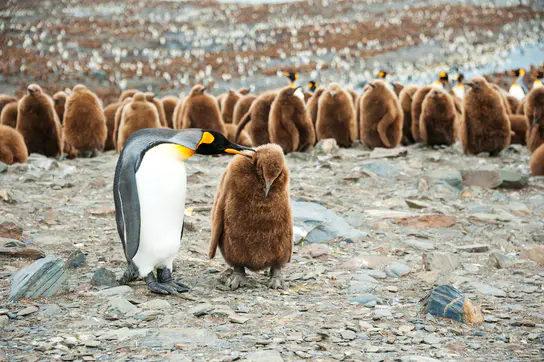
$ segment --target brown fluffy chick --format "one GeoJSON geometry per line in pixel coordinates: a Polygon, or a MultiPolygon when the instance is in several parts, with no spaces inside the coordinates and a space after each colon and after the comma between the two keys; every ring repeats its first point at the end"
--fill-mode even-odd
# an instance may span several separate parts
{"type": "Polygon", "coordinates": [[[1,124],[12,127],[12,128],[16,128],[17,123],[18,109],[18,103],[16,102],[11,102],[5,106],[1,112],[0,119],[0,124],[1,124]]]}
{"type": "Polygon", "coordinates": [[[334,138],[340,147],[351,147],[353,141],[357,139],[357,128],[355,116],[355,111],[352,97],[349,92],[342,90],[339,85],[335,83],[331,83],[319,99],[318,114],[316,124],[317,141],[329,138],[334,138]]]}
{"type": "Polygon", "coordinates": [[[510,145],[511,137],[511,127],[506,108],[499,93],[491,87],[489,83],[482,77],[475,77],[471,81],[465,84],[470,87],[463,100],[463,107],[464,109],[463,120],[460,125],[460,138],[462,142],[464,153],[477,154],[484,152],[488,152],[491,156],[497,156],[502,150],[510,145]]]}
{"type": "Polygon", "coordinates": [[[70,145],[76,148],[80,157],[95,157],[98,153],[104,150],[108,132],[105,116],[102,108],[102,104],[98,97],[84,85],[79,84],[74,87],[71,94],[66,102],[64,118],[64,140],[70,145]]]}
{"type": "Polygon", "coordinates": [[[360,105],[361,121],[360,125],[361,139],[366,146],[370,148],[382,147],[387,148],[394,148],[399,144],[403,135],[402,129],[403,125],[403,112],[398,99],[394,92],[390,90],[385,82],[378,80],[371,83],[367,84],[360,100],[360,105]]]}
{"type": "Polygon", "coordinates": [[[155,97],[154,93],[150,92],[146,92],[145,95],[148,102],[154,105],[157,110],[161,127],[166,128],[168,127],[166,116],[163,104],[159,99],[155,97]]]}
{"type": "Polygon", "coordinates": [[[533,153],[531,158],[530,165],[531,174],[534,176],[544,176],[544,144],[541,144],[533,153]]]}
{"type": "Polygon", "coordinates": [[[414,85],[409,85],[402,89],[399,95],[399,100],[404,114],[403,119],[403,132],[402,145],[408,145],[413,144],[415,141],[412,134],[412,106],[413,98],[418,89],[418,87],[414,85]]]}
{"type": "Polygon", "coordinates": [[[250,138],[247,132],[245,131],[241,131],[238,138],[237,142],[233,142],[236,136],[237,129],[237,126],[233,124],[225,124],[225,126],[227,130],[227,134],[226,136],[228,140],[234,143],[237,143],[243,146],[250,147],[252,147],[252,143],[250,138]]]}
{"type": "Polygon", "coordinates": [[[68,98],[68,94],[63,91],[61,91],[54,94],[53,97],[54,104],[55,110],[59,118],[60,123],[64,125],[64,118],[65,108],[66,102],[68,98]]]}
{"type": "Polygon", "coordinates": [[[314,145],[316,137],[315,130],[305,105],[303,94],[300,88],[296,88],[286,87],[279,92],[271,106],[268,126],[268,130],[271,142],[280,145],[286,154],[297,151],[304,152],[314,145]]]}
{"type": "Polygon", "coordinates": [[[275,91],[268,91],[260,95],[255,99],[246,115],[243,117],[238,125],[235,141],[236,143],[239,136],[246,126],[248,127],[247,133],[248,133],[254,146],[257,146],[269,143],[270,141],[268,126],[271,106],[277,94],[275,91]]]}
{"type": "Polygon", "coordinates": [[[163,105],[165,113],[167,123],[168,127],[173,129],[174,127],[173,119],[175,109],[178,103],[179,99],[175,96],[167,96],[160,99],[163,105]]]}
{"type": "Polygon", "coordinates": [[[221,113],[224,124],[229,124],[233,123],[233,118],[234,110],[236,103],[240,100],[241,96],[234,89],[230,89],[222,100],[221,103],[221,113]]]}
{"type": "Polygon", "coordinates": [[[188,96],[185,100],[182,109],[182,129],[191,128],[195,128],[210,129],[225,135],[227,134],[224,122],[222,120],[219,108],[215,98],[205,93],[206,89],[203,85],[195,85],[191,90],[188,96]]]}
{"type": "Polygon", "coordinates": [[[60,122],[54,108],[54,104],[52,98],[45,94],[39,85],[35,84],[28,85],[27,94],[18,102],[18,108],[17,129],[23,136],[27,149],[29,153],[39,153],[49,157],[61,157],[63,148],[62,133],[60,122]]]}
{"type": "Polygon", "coordinates": [[[212,235],[210,244],[209,257],[214,258],[218,246],[225,261],[234,268],[234,273],[226,284],[233,290],[247,284],[245,268],[256,272],[270,267],[270,279],[267,286],[274,289],[285,287],[280,270],[290,261],[293,247],[293,224],[289,193],[289,170],[286,164],[281,147],[273,144],[259,146],[251,158],[240,156],[234,157],[222,176],[219,184],[212,211],[212,235]]]}
{"type": "Polygon", "coordinates": [[[233,111],[233,123],[234,125],[238,125],[250,109],[257,96],[249,94],[248,95],[242,96],[238,102],[236,104],[233,111]]]}
{"type": "Polygon", "coordinates": [[[0,125],[0,162],[10,165],[16,163],[26,163],[28,153],[23,136],[15,129],[11,127],[4,125],[0,125]]]}

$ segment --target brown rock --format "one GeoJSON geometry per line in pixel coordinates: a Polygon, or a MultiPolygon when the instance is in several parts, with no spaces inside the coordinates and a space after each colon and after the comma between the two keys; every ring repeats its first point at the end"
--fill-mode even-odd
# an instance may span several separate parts
{"type": "Polygon", "coordinates": [[[5,218],[0,218],[0,237],[4,238],[8,238],[12,239],[21,240],[23,231],[22,227],[16,223],[12,221],[5,218]]]}
{"type": "Polygon", "coordinates": [[[544,246],[535,246],[537,247],[523,249],[520,253],[520,258],[528,259],[536,262],[541,265],[544,265],[544,246]]]}

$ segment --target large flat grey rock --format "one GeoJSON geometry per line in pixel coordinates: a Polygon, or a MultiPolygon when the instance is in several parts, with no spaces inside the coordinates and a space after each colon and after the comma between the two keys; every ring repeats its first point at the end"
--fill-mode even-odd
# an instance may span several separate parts
{"type": "Polygon", "coordinates": [[[292,208],[294,220],[294,234],[296,243],[303,239],[308,242],[315,243],[327,242],[332,239],[340,237],[346,239],[360,239],[365,237],[368,233],[353,228],[345,219],[324,207],[316,203],[300,202],[292,202],[292,208]]]}

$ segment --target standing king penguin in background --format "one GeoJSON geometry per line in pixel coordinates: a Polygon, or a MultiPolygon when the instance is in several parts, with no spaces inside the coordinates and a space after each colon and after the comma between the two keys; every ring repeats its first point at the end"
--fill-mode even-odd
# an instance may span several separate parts
{"type": "Polygon", "coordinates": [[[541,87],[544,86],[543,83],[542,79],[544,79],[544,71],[536,71],[532,74],[537,78],[533,83],[533,88],[537,87],[541,87]]]}
{"type": "Polygon", "coordinates": [[[523,99],[528,92],[528,89],[524,81],[525,70],[522,68],[513,71],[508,74],[511,76],[515,76],[514,82],[509,89],[509,94],[513,96],[519,100],[523,99]]]}
{"type": "Polygon", "coordinates": [[[138,278],[144,278],[149,289],[155,293],[166,294],[177,292],[185,292],[189,290],[185,284],[172,279],[172,266],[181,244],[187,183],[184,161],[196,154],[208,155],[221,154],[238,154],[248,157],[252,157],[240,151],[253,150],[230,142],[220,133],[210,130],[194,129],[176,130],[161,128],[159,129],[144,129],[136,132],[129,137],[121,153],[116,168],[113,188],[118,232],[122,242],[128,266],[119,283],[126,284],[138,278]],[[157,267],[157,278],[153,273],[157,267]]]}
{"type": "Polygon", "coordinates": [[[460,73],[459,73],[456,78],[457,83],[452,89],[454,95],[460,99],[463,99],[465,94],[464,81],[464,75],[460,73]]]}
{"type": "Polygon", "coordinates": [[[283,74],[284,75],[289,78],[290,82],[290,86],[291,88],[295,88],[296,87],[295,82],[298,78],[299,77],[298,73],[294,72],[290,72],[284,71],[283,74]]]}

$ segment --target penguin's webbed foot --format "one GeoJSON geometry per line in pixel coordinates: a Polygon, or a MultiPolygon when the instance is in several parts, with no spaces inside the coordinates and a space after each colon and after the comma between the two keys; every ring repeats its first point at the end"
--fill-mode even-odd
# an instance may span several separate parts
{"type": "Polygon", "coordinates": [[[176,291],[171,288],[170,288],[166,285],[162,284],[157,281],[153,272],[150,272],[145,279],[145,281],[149,289],[153,292],[159,294],[167,295],[172,293],[176,291]]]}
{"type": "Polygon", "coordinates": [[[267,284],[267,286],[271,289],[285,289],[286,285],[282,277],[281,273],[281,269],[270,268],[270,278],[267,284]]]}
{"type": "Polygon", "coordinates": [[[158,268],[157,271],[158,282],[164,287],[172,288],[175,292],[182,293],[187,292],[191,289],[189,287],[180,281],[176,281],[172,279],[171,271],[166,267],[162,268],[158,268]]]}
{"type": "Polygon", "coordinates": [[[244,267],[234,267],[234,272],[230,278],[226,281],[226,286],[230,288],[231,290],[235,290],[248,284],[248,280],[247,280],[244,267]]]}

